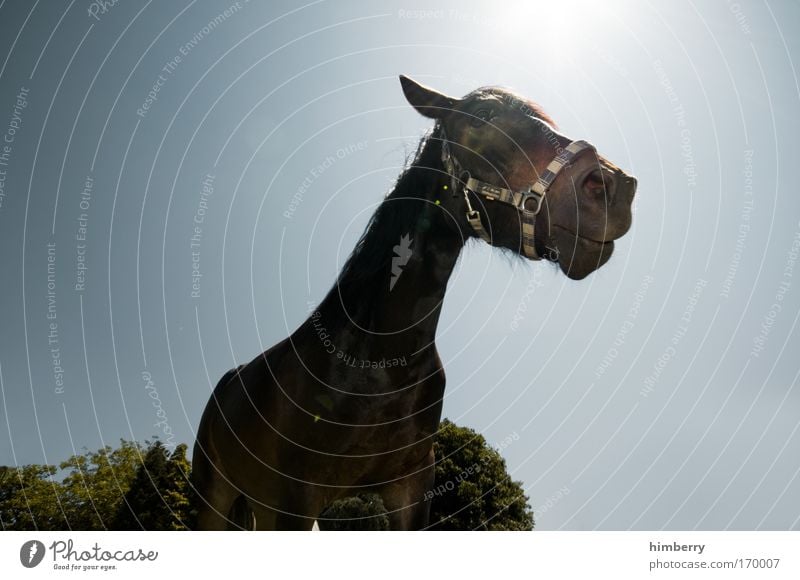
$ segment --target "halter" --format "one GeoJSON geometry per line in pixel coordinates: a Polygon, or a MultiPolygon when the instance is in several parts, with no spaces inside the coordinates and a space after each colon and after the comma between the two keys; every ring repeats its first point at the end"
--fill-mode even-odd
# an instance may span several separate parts
{"type": "MultiPolygon", "coordinates": [[[[533,260],[541,259],[535,248],[534,230],[536,216],[540,212],[545,195],[561,170],[570,163],[578,154],[587,149],[595,150],[591,144],[582,140],[573,141],[563,149],[548,165],[545,170],[527,191],[515,191],[472,178],[468,170],[462,168],[456,157],[452,153],[443,126],[441,131],[442,149],[442,159],[444,166],[451,178],[454,196],[461,185],[467,209],[466,218],[476,235],[491,245],[493,240],[483,226],[479,212],[472,207],[469,197],[470,192],[482,196],[488,201],[496,201],[513,206],[520,212],[522,220],[522,245],[525,256],[533,260]],[[535,201],[535,210],[526,209],[526,202],[531,199],[535,201]]],[[[551,248],[551,255],[546,257],[554,262],[558,259],[558,251],[551,248]]]]}

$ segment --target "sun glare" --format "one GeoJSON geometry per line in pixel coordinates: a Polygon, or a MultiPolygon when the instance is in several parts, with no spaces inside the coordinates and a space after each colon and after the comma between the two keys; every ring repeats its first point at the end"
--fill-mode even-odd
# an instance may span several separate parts
{"type": "Polygon", "coordinates": [[[549,52],[571,51],[582,48],[586,48],[586,44],[592,42],[593,31],[601,29],[607,14],[600,3],[589,0],[562,0],[557,2],[542,3],[526,1],[516,1],[508,4],[503,17],[503,26],[516,42],[528,37],[538,48],[547,48],[549,52]]]}

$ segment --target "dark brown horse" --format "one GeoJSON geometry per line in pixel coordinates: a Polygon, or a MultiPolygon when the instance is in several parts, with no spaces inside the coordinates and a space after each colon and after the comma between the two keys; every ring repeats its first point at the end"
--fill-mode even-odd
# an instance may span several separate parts
{"type": "Polygon", "coordinates": [[[629,229],[636,180],[598,155],[587,142],[573,142],[555,130],[553,122],[532,102],[499,88],[480,88],[461,99],[451,98],[401,76],[404,95],[419,113],[436,121],[432,133],[421,141],[416,157],[381,204],[325,300],[292,335],[221,379],[207,405],[198,431],[193,460],[193,477],[202,505],[198,517],[198,529],[254,528],[307,530],[325,507],[341,497],[369,491],[382,496],[393,529],[419,529],[428,525],[429,505],[426,499],[434,478],[432,439],[440,420],[446,378],[435,344],[436,329],[449,278],[466,240],[473,236],[530,259],[548,258],[572,279],[582,279],[610,259],[615,241],[629,229]]]}

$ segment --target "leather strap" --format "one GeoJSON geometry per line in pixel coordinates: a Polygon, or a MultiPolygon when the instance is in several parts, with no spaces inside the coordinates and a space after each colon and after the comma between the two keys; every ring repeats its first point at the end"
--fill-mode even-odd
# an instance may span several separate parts
{"type": "MultiPolygon", "coordinates": [[[[481,196],[488,201],[496,201],[514,206],[521,213],[522,231],[522,248],[525,256],[533,260],[541,259],[535,248],[535,224],[536,216],[540,212],[545,195],[561,170],[572,162],[575,157],[586,149],[595,149],[590,143],[582,140],[573,141],[559,153],[548,165],[545,170],[527,191],[515,191],[472,178],[468,170],[463,170],[457,159],[452,153],[443,127],[441,131],[442,147],[442,159],[445,169],[451,177],[451,182],[454,193],[462,187],[467,209],[466,218],[476,235],[491,245],[492,238],[482,224],[480,213],[472,207],[469,197],[469,192],[481,196]],[[536,202],[532,209],[528,209],[527,202],[532,199],[536,202]]],[[[546,256],[550,259],[557,259],[557,251],[555,256],[546,256]]]]}

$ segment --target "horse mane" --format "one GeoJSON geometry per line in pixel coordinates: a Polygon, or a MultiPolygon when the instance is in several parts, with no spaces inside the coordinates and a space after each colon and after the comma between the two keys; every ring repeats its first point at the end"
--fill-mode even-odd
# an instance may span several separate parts
{"type": "Polygon", "coordinates": [[[505,100],[515,102],[524,107],[534,117],[544,121],[556,130],[558,127],[554,120],[545,112],[541,105],[523,96],[510,88],[499,86],[484,86],[473,91],[467,96],[491,96],[498,97],[505,100]]]}
{"type": "Polygon", "coordinates": [[[422,137],[414,154],[410,158],[391,191],[387,194],[370,219],[364,231],[341,270],[328,296],[340,292],[355,303],[365,302],[376,293],[372,282],[376,275],[384,276],[388,285],[388,273],[391,266],[392,248],[399,243],[402,236],[411,234],[412,239],[427,204],[419,202],[429,197],[430,190],[438,175],[444,170],[441,160],[441,127],[438,122],[432,131],[422,137]]]}

